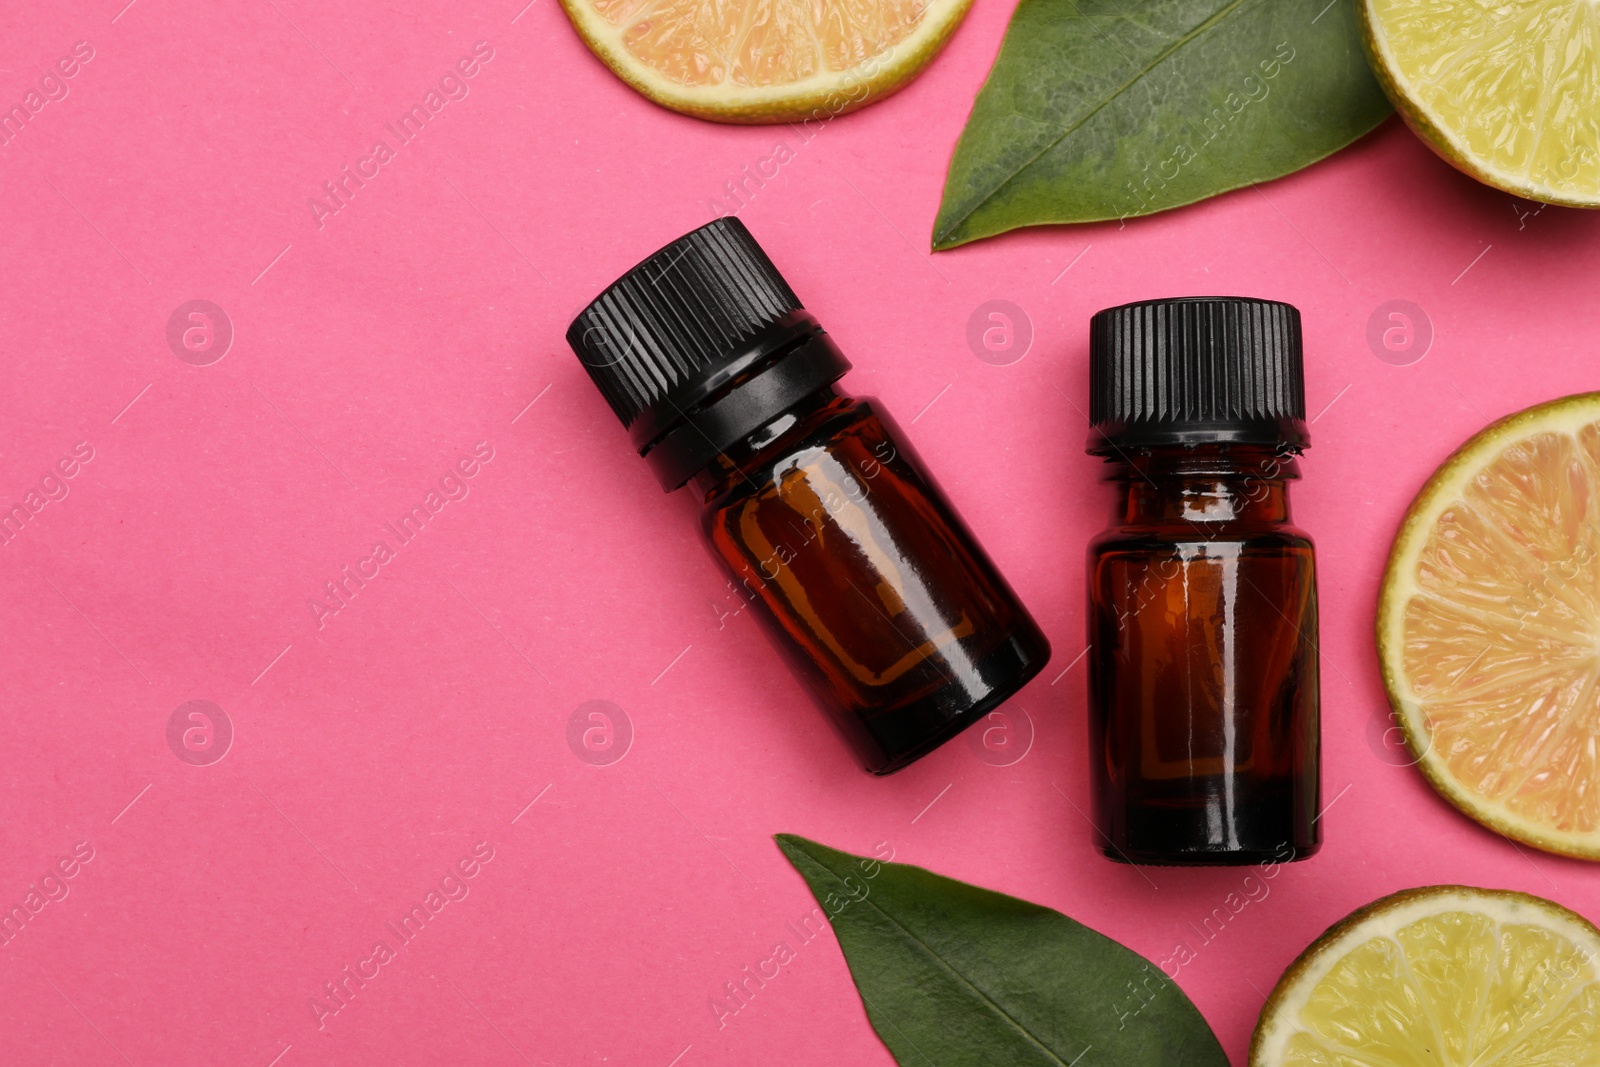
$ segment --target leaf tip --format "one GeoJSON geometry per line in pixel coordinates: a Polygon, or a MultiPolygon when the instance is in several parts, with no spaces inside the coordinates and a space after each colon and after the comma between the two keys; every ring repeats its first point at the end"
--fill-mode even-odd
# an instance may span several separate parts
{"type": "Polygon", "coordinates": [[[807,843],[805,838],[789,833],[778,833],[773,835],[773,839],[782,852],[793,861],[795,855],[803,854],[802,844],[807,843]]]}

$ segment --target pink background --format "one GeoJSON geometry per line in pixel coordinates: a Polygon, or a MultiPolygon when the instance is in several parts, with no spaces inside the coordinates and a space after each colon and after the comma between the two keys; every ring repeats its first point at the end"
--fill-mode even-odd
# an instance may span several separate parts
{"type": "Polygon", "coordinates": [[[0,953],[0,1062],[75,1064],[814,1064],[887,1065],[830,934],[816,939],[720,1029],[708,1003],[814,905],[769,838],[782,830],[911,862],[1059,908],[1159,961],[1242,882],[1243,871],[1137,871],[1099,859],[1086,818],[1082,550],[1109,510],[1095,462],[1083,455],[1088,315],[1131,298],[1215,292],[1280,297],[1304,309],[1313,442],[1294,501],[1322,559],[1326,848],[1285,871],[1178,975],[1239,1064],[1264,994],[1300,948],[1352,908],[1401,887],[1453,881],[1530,890],[1600,918],[1600,877],[1592,867],[1516,848],[1452,812],[1381,743],[1386,714],[1370,638],[1379,570],[1399,516],[1429,469],[1491,417],[1592,386],[1596,217],[1520,203],[1458,176],[1394,121],[1338,158],[1286,180],[1145,221],[1020,233],[931,257],[925,251],[950,150],[1001,38],[1010,6],[981,0],[946,52],[911,88],[804,141],[790,128],[725,128],[663,112],[623,87],[581,47],[554,0],[472,3],[143,0],[69,0],[0,15],[0,102],[18,100],[80,39],[95,56],[0,154],[0,307],[7,357],[0,411],[0,503],[18,503],[81,440],[94,457],[0,552],[4,789],[0,797],[0,904],[18,904],[57,859],[85,840],[94,856],[0,953]],[[708,202],[782,142],[794,155],[740,213],[857,365],[846,385],[889,405],[1054,642],[1055,661],[1016,701],[1037,728],[1031,751],[1010,767],[985,763],[965,737],[887,781],[865,776],[788,674],[698,541],[694,500],[662,494],[562,341],[565,323],[600,288],[648,252],[713,215],[708,202]],[[376,139],[480,39],[494,49],[469,86],[319,229],[307,203],[376,139]],[[307,603],[372,545],[480,440],[494,460],[322,628],[307,603]],[[480,840],[495,858],[320,1031],[309,1000],[358,960],[480,840]],[[168,349],[167,318],[194,297],[220,304],[237,334],[221,361],[194,367],[168,349]],[[968,316],[992,298],[1025,308],[1035,339],[1020,362],[994,367],[968,349],[968,316]],[[173,709],[198,698],[224,708],[237,735],[220,763],[185,764],[166,740],[173,709]],[[1420,304],[1436,335],[1423,360],[1395,367],[1368,348],[1368,317],[1390,299],[1420,304]],[[635,736],[623,760],[595,767],[568,747],[568,717],[596,698],[623,708],[635,736]]]}

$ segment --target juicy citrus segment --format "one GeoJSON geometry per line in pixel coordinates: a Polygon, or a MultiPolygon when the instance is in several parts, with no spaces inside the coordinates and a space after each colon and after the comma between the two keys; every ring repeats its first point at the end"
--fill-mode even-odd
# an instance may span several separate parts
{"type": "Polygon", "coordinates": [[[1367,44],[1380,78],[1403,115],[1448,160],[1487,183],[1532,199],[1581,206],[1600,206],[1600,6],[1589,0],[1497,0],[1364,0],[1367,44]]]}
{"type": "Polygon", "coordinates": [[[589,47],[623,79],[657,103],[700,117],[733,122],[773,122],[830,117],[887,95],[913,77],[936,53],[964,15],[972,0],[561,0],[571,20],[589,47]]]}
{"type": "Polygon", "coordinates": [[[1547,900],[1518,893],[1446,886],[1397,893],[1355,913],[1315,942],[1286,972],[1265,1006],[1250,1049],[1252,1067],[1600,1067],[1600,931],[1581,917],[1547,900]]]}
{"type": "Polygon", "coordinates": [[[1410,509],[1392,551],[1379,605],[1378,642],[1386,687],[1412,753],[1437,789],[1465,812],[1502,833],[1550,851],[1600,859],[1600,394],[1587,394],[1545,404],[1502,420],[1470,440],[1431,478],[1410,509]]]}

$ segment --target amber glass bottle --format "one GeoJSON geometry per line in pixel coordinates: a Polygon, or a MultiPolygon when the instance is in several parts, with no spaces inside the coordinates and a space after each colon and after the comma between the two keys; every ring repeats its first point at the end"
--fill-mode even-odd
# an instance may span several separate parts
{"type": "Polygon", "coordinates": [[[1097,816],[1107,857],[1147,864],[1244,864],[1307,858],[1319,847],[1319,711],[1316,583],[1311,539],[1290,523],[1287,482],[1299,476],[1296,455],[1310,443],[1305,425],[1299,313],[1288,304],[1235,298],[1195,298],[1138,303],[1102,311],[1091,322],[1091,453],[1104,457],[1117,492],[1117,522],[1092,542],[1089,553],[1090,731],[1097,816]]]}
{"type": "Polygon", "coordinates": [[[912,451],[902,432],[874,400],[841,395],[834,384],[851,366],[792,292],[740,221],[728,217],[693,231],[638,265],[586,308],[568,330],[568,341],[669,492],[693,480],[703,498],[704,525],[712,547],[747,598],[760,604],[767,623],[869,770],[882,775],[903,767],[995,709],[1042,669],[1050,652],[1042,633],[912,451]]]}

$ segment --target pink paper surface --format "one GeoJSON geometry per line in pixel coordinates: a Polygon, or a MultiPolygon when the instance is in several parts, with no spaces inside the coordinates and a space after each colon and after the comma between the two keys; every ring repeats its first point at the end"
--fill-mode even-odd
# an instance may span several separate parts
{"type": "Polygon", "coordinates": [[[1370,634],[1381,567],[1398,518],[1430,469],[1488,419],[1594,385],[1595,216],[1518,202],[1457,175],[1393,120],[1350,151],[1292,178],[1143,221],[1019,233],[931,257],[925,251],[950,151],[999,43],[1011,5],[981,0],[944,55],[907,91],[804,139],[793,129],[720,127],[664,112],[626,89],[583,49],[554,0],[443,4],[279,1],[68,0],[0,15],[0,101],[19,101],[82,40],[92,57],[0,152],[6,386],[0,394],[0,503],[45,502],[1,551],[5,777],[0,822],[0,903],[12,906],[76,847],[93,855],[0,951],[0,1064],[820,1064],[887,1065],[830,932],[804,943],[788,928],[815,905],[769,837],[782,830],[924,866],[1058,908],[1159,961],[1192,947],[1178,978],[1239,1064],[1264,995],[1305,944],[1356,906],[1400,888],[1447,881],[1527,890],[1600,918],[1600,875],[1590,866],[1520,849],[1458,816],[1382,743],[1388,721],[1370,634]],[[1009,707],[1037,736],[1020,762],[996,767],[965,736],[887,781],[860,772],[701,547],[691,494],[663,495],[561,338],[569,317],[625,268],[716,212],[726,184],[780,156],[740,214],[857,366],[846,387],[886,402],[1052,639],[1056,659],[1009,707]],[[1135,870],[1100,859],[1087,818],[1082,548],[1110,511],[1096,462],[1083,455],[1088,315],[1129,299],[1201,292],[1288,299],[1304,311],[1313,445],[1293,497],[1321,560],[1326,848],[1282,873],[1210,942],[1196,932],[1246,872],[1135,870]],[[1023,359],[997,367],[968,347],[968,318],[991,299],[1021,306],[1034,335],[1023,359]],[[1369,319],[1395,299],[1419,305],[1433,332],[1424,358],[1403,367],[1368,346],[1369,319]],[[632,735],[624,758],[596,766],[569,743],[569,720],[589,700],[614,703],[632,735]],[[388,128],[482,40],[493,54],[420,135],[402,145],[388,128]],[[168,318],[196,298],[222,308],[234,337],[218,361],[168,345],[168,318]],[[409,543],[387,530],[479,446],[492,455],[409,543]],[[205,727],[177,709],[198,699],[223,709],[234,737],[220,762],[185,763],[183,729],[205,727]],[[782,940],[796,956],[721,1025],[710,1003],[782,940]],[[389,930],[464,860],[475,873],[408,943],[389,930]],[[334,1015],[310,1006],[381,940],[394,954],[334,1015]],[[317,219],[308,204],[348,166],[371,175],[336,214],[317,219]],[[344,569],[379,571],[332,614],[309,606],[344,569]]]}

